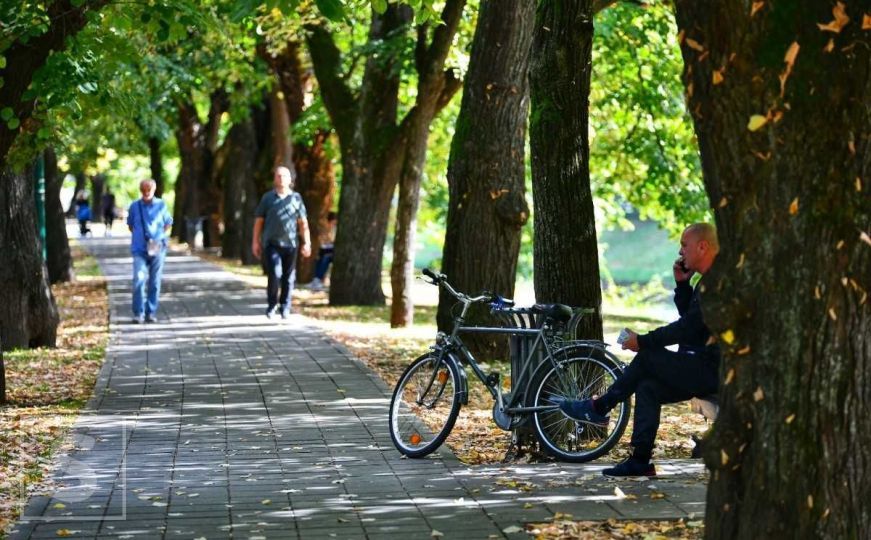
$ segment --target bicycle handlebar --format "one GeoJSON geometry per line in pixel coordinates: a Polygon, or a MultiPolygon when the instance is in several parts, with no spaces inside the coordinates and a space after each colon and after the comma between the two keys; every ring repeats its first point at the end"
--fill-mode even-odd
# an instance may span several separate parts
{"type": "Polygon", "coordinates": [[[484,292],[480,295],[475,297],[471,297],[464,293],[457,291],[447,280],[447,276],[433,272],[430,268],[425,268],[421,271],[424,275],[432,279],[432,284],[444,286],[447,291],[461,302],[469,304],[481,302],[488,302],[492,300],[492,296],[488,293],[484,292]]]}

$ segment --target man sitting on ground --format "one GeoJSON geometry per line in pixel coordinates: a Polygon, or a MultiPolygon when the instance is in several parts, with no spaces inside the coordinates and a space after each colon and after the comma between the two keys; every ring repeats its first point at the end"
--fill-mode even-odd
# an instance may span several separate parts
{"type": "Polygon", "coordinates": [[[608,411],[635,394],[634,426],[631,441],[634,450],[629,458],[616,466],[603,470],[603,474],[610,476],[655,476],[656,472],[651,460],[655,439],[659,425],[661,405],[709,395],[717,392],[719,372],[720,352],[702,318],[698,284],[694,289],[689,282],[695,271],[703,275],[713,264],[719,249],[715,228],[709,224],[697,223],[687,227],[681,235],[679,257],[672,266],[676,284],[674,301],[680,315],[679,320],[643,335],[627,330],[628,335],[621,348],[639,352],[631,363],[602,396],[581,400],[567,400],[560,403],[560,409],[567,416],[577,421],[598,425],[608,425],[608,411]],[[678,352],[673,352],[664,347],[678,343],[678,352]]]}

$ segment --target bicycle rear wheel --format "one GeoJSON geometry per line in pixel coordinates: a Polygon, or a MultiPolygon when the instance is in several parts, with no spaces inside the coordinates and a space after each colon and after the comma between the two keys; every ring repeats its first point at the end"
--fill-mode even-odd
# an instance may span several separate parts
{"type": "Polygon", "coordinates": [[[422,356],[409,365],[394,389],[389,411],[389,426],[390,434],[395,446],[402,454],[414,458],[423,457],[438,449],[452,429],[459,413],[460,405],[458,368],[452,360],[446,357],[440,363],[437,356],[433,353],[422,356]]]}
{"type": "MultiPolygon", "coordinates": [[[[547,368],[534,384],[534,406],[557,405],[561,399],[584,399],[603,394],[622,371],[621,363],[603,347],[591,345],[575,345],[555,352],[554,357],[559,365],[547,368]]],[[[533,419],[537,435],[542,445],[549,453],[562,460],[572,462],[585,462],[598,458],[612,449],[624,432],[629,418],[629,402],[623,402],[611,411],[609,425],[601,426],[575,421],[567,417],[558,409],[533,413],[533,419]]]]}

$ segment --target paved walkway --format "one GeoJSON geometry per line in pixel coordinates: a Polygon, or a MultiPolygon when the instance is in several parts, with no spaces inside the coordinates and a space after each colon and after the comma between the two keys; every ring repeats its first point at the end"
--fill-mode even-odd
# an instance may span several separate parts
{"type": "Polygon", "coordinates": [[[445,538],[525,538],[523,523],[545,521],[559,511],[580,519],[702,517],[705,493],[702,465],[697,461],[658,463],[659,479],[617,482],[600,477],[601,464],[545,464],[470,468],[459,463],[446,447],[426,460],[403,459],[393,447],[386,427],[390,390],[369,370],[300,315],[275,323],[264,318],[264,291],[252,290],[232,275],[195,257],[173,254],[167,259],[161,308],[162,325],[133,325],[129,310],[131,262],[125,238],[85,240],[100,262],[109,286],[111,337],[94,395],[72,431],[75,450],[60,458],[55,480],[60,487],[53,495],[32,497],[10,538],[83,537],[152,538],[279,538],[427,539],[442,533],[445,538]]]}

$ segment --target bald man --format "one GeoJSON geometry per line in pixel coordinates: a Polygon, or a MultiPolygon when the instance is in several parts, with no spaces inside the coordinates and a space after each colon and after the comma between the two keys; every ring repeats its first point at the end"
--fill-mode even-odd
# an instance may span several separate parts
{"type": "Polygon", "coordinates": [[[602,472],[608,476],[656,476],[656,471],[651,459],[660,419],[661,405],[706,396],[717,392],[720,356],[720,352],[702,318],[698,285],[694,289],[690,284],[690,279],[696,272],[703,274],[709,270],[720,250],[714,227],[706,223],[697,223],[686,228],[681,235],[679,255],[673,266],[673,273],[676,283],[674,301],[680,315],[677,321],[642,335],[626,329],[622,349],[638,352],[631,363],[603,395],[590,399],[561,401],[560,409],[568,417],[578,422],[606,426],[609,422],[609,411],[635,394],[634,425],[631,442],[633,448],[632,455],[625,461],[602,472]],[[664,348],[675,343],[679,346],[677,353],[664,348]]]}

